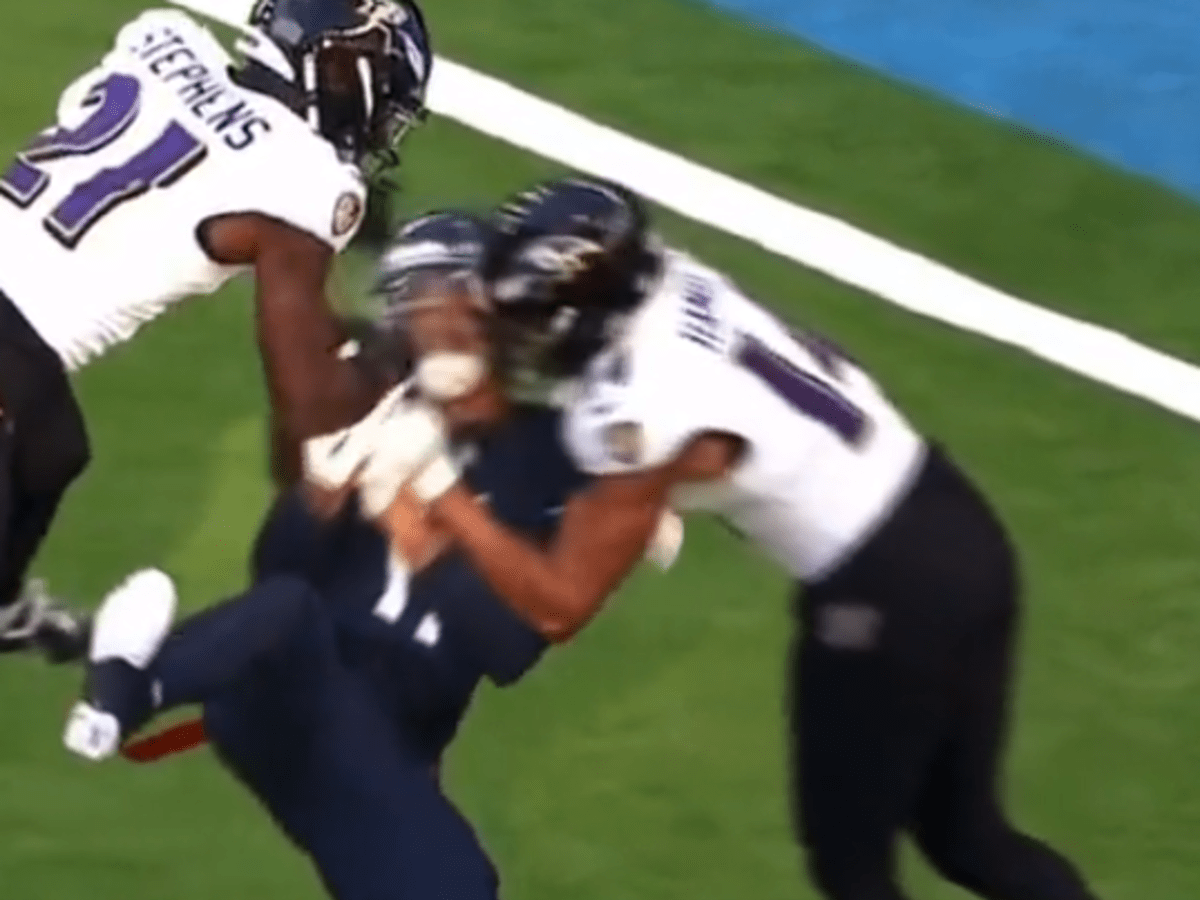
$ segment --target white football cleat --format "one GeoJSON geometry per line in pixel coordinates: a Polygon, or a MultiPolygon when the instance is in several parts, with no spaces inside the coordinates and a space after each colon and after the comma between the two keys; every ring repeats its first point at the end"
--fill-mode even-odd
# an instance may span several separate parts
{"type": "MultiPolygon", "coordinates": [[[[95,616],[89,653],[89,681],[107,668],[110,674],[114,663],[122,664],[140,672],[150,665],[169,633],[177,603],[176,589],[170,577],[157,569],[136,571],[108,594],[95,616]]],[[[64,744],[70,752],[93,761],[107,759],[119,751],[123,739],[122,724],[114,714],[105,710],[104,697],[88,696],[75,704],[70,713],[63,737],[64,744]]],[[[127,668],[125,672],[135,676],[132,681],[139,681],[141,676],[127,668]]],[[[91,689],[95,690],[99,681],[94,681],[91,689]]],[[[109,690],[115,684],[109,679],[109,690]]]]}
{"type": "Polygon", "coordinates": [[[121,727],[115,716],[97,709],[85,701],[79,701],[74,706],[69,715],[63,738],[65,747],[72,753],[92,761],[101,761],[114,755],[119,751],[122,741],[121,727]]]}

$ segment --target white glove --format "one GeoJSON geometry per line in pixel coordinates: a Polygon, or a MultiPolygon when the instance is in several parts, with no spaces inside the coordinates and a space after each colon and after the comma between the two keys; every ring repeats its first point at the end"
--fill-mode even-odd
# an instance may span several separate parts
{"type": "Polygon", "coordinates": [[[305,475],[310,482],[328,490],[337,490],[343,488],[373,453],[378,442],[381,425],[385,418],[407,403],[403,395],[409,384],[402,383],[386,394],[366,416],[352,425],[329,434],[309,439],[304,443],[303,452],[305,475]]]}
{"type": "Polygon", "coordinates": [[[376,518],[390,506],[400,489],[407,484],[421,503],[430,503],[446,492],[458,481],[459,471],[448,456],[443,420],[438,411],[428,404],[413,399],[397,405],[381,420],[375,433],[373,448],[358,479],[362,512],[369,518],[376,518]]]}

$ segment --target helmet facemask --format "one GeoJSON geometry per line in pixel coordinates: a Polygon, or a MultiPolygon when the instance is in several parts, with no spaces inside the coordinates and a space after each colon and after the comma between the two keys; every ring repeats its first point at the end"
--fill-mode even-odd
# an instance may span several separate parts
{"type": "Polygon", "coordinates": [[[385,294],[387,306],[380,323],[390,332],[401,334],[414,350],[416,360],[415,379],[420,390],[436,402],[449,402],[468,396],[497,368],[490,328],[490,308],[481,279],[473,270],[457,268],[438,268],[413,271],[389,283],[385,294]]]}
{"type": "Polygon", "coordinates": [[[380,181],[383,173],[399,164],[399,147],[409,131],[426,118],[424,99],[432,58],[422,17],[416,5],[385,0],[345,0],[341,3],[310,3],[305,0],[260,0],[238,46],[248,61],[238,78],[250,87],[274,95],[288,105],[334,146],[342,159],[360,168],[367,180],[380,181]]]}

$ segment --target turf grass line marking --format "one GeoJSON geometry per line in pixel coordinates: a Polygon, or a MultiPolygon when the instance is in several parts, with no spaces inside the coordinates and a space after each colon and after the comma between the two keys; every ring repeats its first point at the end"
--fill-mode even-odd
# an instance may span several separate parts
{"type": "Polygon", "coordinates": [[[490,136],[581,171],[616,180],[677,213],[740,238],[908,310],[1021,349],[1061,367],[1200,422],[1200,368],[1136,342],[1120,333],[1069,317],[1006,294],[826,214],[810,210],[590,120],[487,75],[438,56],[434,65],[428,100],[431,110],[490,136]]]}

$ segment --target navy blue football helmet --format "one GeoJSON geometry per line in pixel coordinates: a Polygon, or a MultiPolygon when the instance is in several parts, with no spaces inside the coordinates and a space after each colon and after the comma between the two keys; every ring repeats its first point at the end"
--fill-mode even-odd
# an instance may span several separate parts
{"type": "Polygon", "coordinates": [[[661,267],[661,257],[644,204],[636,194],[620,185],[597,179],[574,177],[546,181],[516,195],[501,206],[495,216],[496,233],[485,271],[497,319],[505,326],[497,331],[510,343],[509,356],[542,375],[557,378],[577,376],[612,336],[617,325],[644,300],[661,267]]]}
{"type": "Polygon", "coordinates": [[[251,14],[248,33],[238,46],[246,58],[238,78],[249,87],[271,94],[302,116],[349,161],[361,167],[368,178],[398,163],[398,147],[409,130],[426,117],[425,98],[433,61],[428,33],[420,9],[413,0],[258,0],[251,14]]]}
{"type": "Polygon", "coordinates": [[[428,396],[445,401],[469,394],[488,372],[507,380],[507,366],[502,343],[492,335],[495,321],[483,277],[484,266],[494,235],[488,219],[461,210],[431,212],[406,224],[380,259],[374,292],[384,298],[385,306],[379,320],[381,329],[411,349],[415,362],[415,383],[428,396]]]}
{"type": "Polygon", "coordinates": [[[483,268],[494,233],[487,219],[465,211],[447,210],[427,213],[405,224],[381,256],[377,269],[373,292],[384,300],[384,308],[380,316],[380,326],[399,334],[406,330],[406,316],[419,305],[438,301],[448,282],[464,285],[480,315],[487,317],[490,307],[483,281],[483,268]]]}
{"type": "Polygon", "coordinates": [[[490,224],[483,218],[466,211],[448,210],[428,213],[405,224],[380,259],[374,291],[385,298],[389,308],[403,307],[419,296],[421,283],[428,277],[467,278],[481,282],[483,267],[493,234],[490,224]]]}

